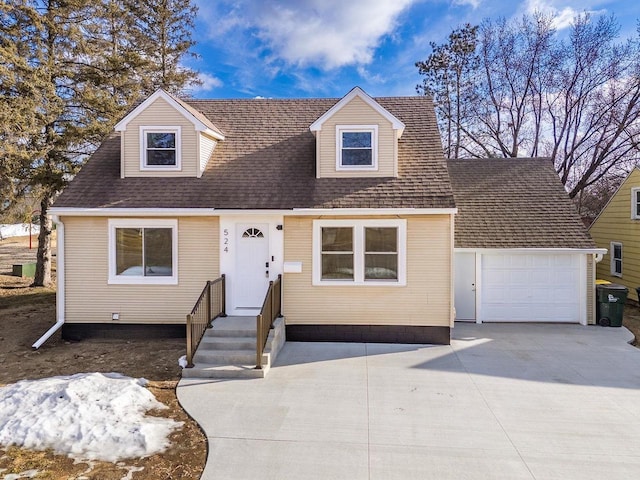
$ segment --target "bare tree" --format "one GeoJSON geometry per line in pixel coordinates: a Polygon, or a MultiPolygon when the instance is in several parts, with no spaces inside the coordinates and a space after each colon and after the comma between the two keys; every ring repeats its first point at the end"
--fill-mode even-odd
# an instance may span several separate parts
{"type": "MultiPolygon", "coordinates": [[[[456,67],[445,62],[461,62],[456,57],[439,57],[440,64],[429,63],[417,64],[428,88],[417,89],[422,93],[431,93],[442,118],[452,124],[442,131],[444,144],[450,144],[451,131],[460,133],[459,148],[447,152],[469,157],[488,157],[548,156],[553,159],[557,171],[572,198],[615,170],[635,162],[640,156],[640,38],[623,42],[618,41],[618,25],[613,17],[599,17],[595,19],[586,13],[576,16],[567,39],[554,30],[552,17],[538,13],[515,20],[485,20],[478,29],[475,54],[479,56],[476,72],[465,72],[464,80],[473,79],[472,92],[463,99],[455,89],[444,83],[452,78],[435,75],[436,71],[455,71],[471,64],[464,62],[456,67]],[[455,115],[449,106],[465,102],[462,118],[455,115]],[[442,96],[438,92],[444,92],[453,98],[442,96]]],[[[432,45],[434,54],[445,48],[432,45]]]]}
{"type": "Polygon", "coordinates": [[[633,162],[640,157],[640,51],[637,39],[621,44],[615,43],[619,28],[613,17],[601,17],[594,23],[588,13],[575,18],[570,40],[562,45],[563,64],[557,71],[554,79],[557,89],[547,93],[546,105],[553,140],[549,154],[555,161],[556,168],[572,199],[585,188],[597,182],[610,171],[624,163],[633,162]]]}

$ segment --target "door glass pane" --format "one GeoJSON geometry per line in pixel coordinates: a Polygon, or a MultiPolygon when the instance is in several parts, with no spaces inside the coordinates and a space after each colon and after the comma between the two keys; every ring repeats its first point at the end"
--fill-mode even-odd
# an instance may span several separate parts
{"type": "Polygon", "coordinates": [[[366,252],[397,252],[397,228],[393,227],[389,228],[365,228],[365,246],[366,252]]]}
{"type": "Polygon", "coordinates": [[[172,229],[168,228],[144,228],[145,271],[145,276],[172,276],[172,229]]]}
{"type": "Polygon", "coordinates": [[[322,251],[332,251],[353,252],[353,227],[322,227],[322,251]]]}
{"type": "Polygon", "coordinates": [[[397,280],[398,278],[397,254],[365,254],[365,280],[397,280]]]}
{"type": "Polygon", "coordinates": [[[353,254],[322,254],[322,280],[354,280],[353,254]]]}
{"type": "Polygon", "coordinates": [[[142,243],[142,229],[138,228],[116,228],[116,275],[136,275],[140,276],[143,274],[142,243]]]}

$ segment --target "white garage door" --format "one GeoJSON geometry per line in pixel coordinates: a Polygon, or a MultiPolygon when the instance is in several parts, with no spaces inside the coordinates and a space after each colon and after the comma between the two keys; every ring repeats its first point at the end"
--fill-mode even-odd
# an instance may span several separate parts
{"type": "Polygon", "coordinates": [[[581,285],[582,271],[581,265],[582,255],[558,254],[486,254],[482,256],[481,299],[481,311],[482,321],[492,322],[523,321],[556,322],[579,322],[581,317],[582,291],[581,285]]]}

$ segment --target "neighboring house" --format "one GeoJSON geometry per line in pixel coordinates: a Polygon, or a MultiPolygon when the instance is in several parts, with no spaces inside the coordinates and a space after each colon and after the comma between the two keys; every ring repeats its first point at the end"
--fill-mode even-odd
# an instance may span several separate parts
{"type": "Polygon", "coordinates": [[[503,159],[449,160],[448,167],[458,213],[455,220],[455,306],[458,320],[482,322],[518,322],[527,321],[548,322],[595,323],[595,295],[594,276],[596,257],[605,251],[598,250],[586,231],[550,160],[517,158],[503,159]]]}
{"type": "Polygon", "coordinates": [[[593,256],[596,251],[569,206],[569,200],[549,168],[538,168],[540,161],[503,160],[497,163],[448,162],[444,160],[432,102],[426,97],[372,98],[356,87],[341,99],[235,100],[181,100],[159,90],[128,114],[60,196],[51,210],[58,225],[58,322],[67,336],[93,334],[109,329],[184,330],[185,319],[207,280],[226,274],[228,315],[256,316],[270,281],[283,274],[282,310],[288,339],[448,343],[454,322],[454,220],[457,210],[449,174],[450,168],[461,213],[455,251],[469,268],[472,253],[477,274],[466,272],[467,281],[476,278],[478,314],[471,317],[482,321],[527,320],[591,322],[593,256]],[[514,231],[494,218],[496,211],[512,211],[515,204],[522,219],[514,231]],[[514,297],[519,274],[525,275],[523,289],[538,288],[531,296],[514,297]],[[476,235],[468,215],[488,228],[476,235]],[[530,185],[538,185],[544,194],[531,194],[530,185]],[[570,230],[556,238],[556,233],[567,226],[570,230]],[[528,298],[525,308],[514,300],[528,298]],[[468,178],[458,166],[478,177],[468,178]],[[519,188],[504,190],[513,181],[519,188]],[[540,242],[528,238],[540,233],[540,242]],[[540,213],[545,221],[531,220],[540,213]],[[491,167],[495,178],[485,176],[491,167]],[[541,234],[550,227],[555,233],[541,234]]]}
{"type": "Polygon", "coordinates": [[[607,249],[607,253],[597,267],[597,278],[624,285],[629,288],[629,298],[639,300],[635,288],[640,287],[640,170],[637,166],[629,174],[589,228],[590,233],[599,247],[607,249]]]}

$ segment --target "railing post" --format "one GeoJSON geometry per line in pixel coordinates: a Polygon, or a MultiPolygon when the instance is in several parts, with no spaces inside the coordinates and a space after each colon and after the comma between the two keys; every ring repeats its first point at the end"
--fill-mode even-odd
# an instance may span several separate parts
{"type": "Polygon", "coordinates": [[[273,303],[274,297],[273,293],[274,287],[273,288],[274,282],[270,280],[269,285],[268,293],[269,301],[269,321],[270,329],[273,328],[273,318],[274,320],[273,311],[273,307],[274,307],[273,303]]]}
{"type": "Polygon", "coordinates": [[[207,328],[211,327],[212,325],[212,319],[211,302],[212,298],[211,289],[211,281],[207,281],[206,287],[207,291],[206,300],[206,306],[207,324],[207,328]]]}
{"type": "Polygon", "coordinates": [[[222,279],[221,284],[222,284],[221,289],[222,290],[221,297],[221,310],[220,317],[226,317],[226,278],[225,274],[221,274],[222,279]]]}
{"type": "Polygon", "coordinates": [[[192,316],[193,315],[189,314],[186,316],[186,320],[187,350],[186,358],[187,362],[187,368],[191,368],[194,366],[193,361],[193,346],[192,323],[192,316]]]}
{"type": "Polygon", "coordinates": [[[282,274],[278,274],[278,317],[282,317],[282,311],[281,313],[282,307],[282,274]]]}
{"type": "Polygon", "coordinates": [[[262,323],[263,318],[261,313],[256,318],[257,322],[256,329],[256,369],[262,369],[262,347],[261,343],[262,331],[262,323]]]}

